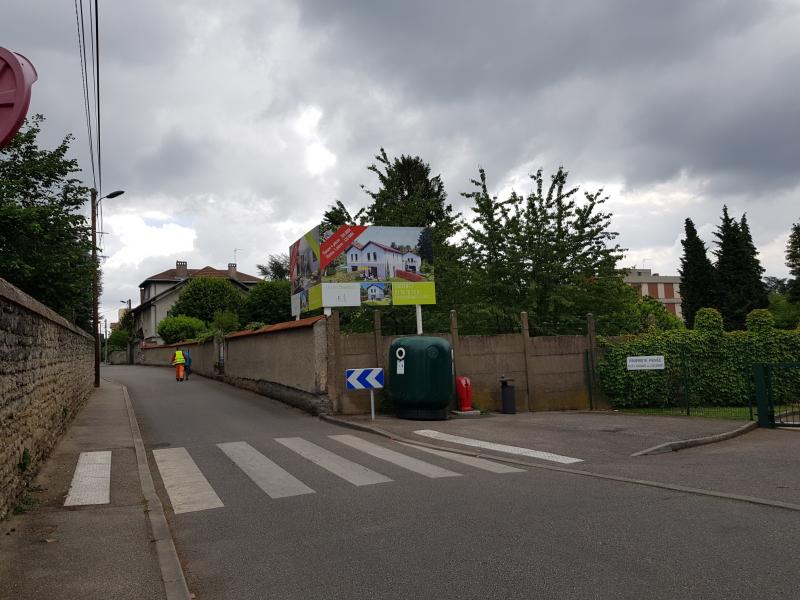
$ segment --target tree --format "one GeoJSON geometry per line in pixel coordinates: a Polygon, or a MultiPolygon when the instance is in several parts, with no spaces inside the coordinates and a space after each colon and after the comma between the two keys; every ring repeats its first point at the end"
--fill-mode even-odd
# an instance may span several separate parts
{"type": "Polygon", "coordinates": [[[754,308],[764,308],[769,305],[766,289],[761,279],[764,271],[760,264],[745,215],[740,222],[729,216],[727,206],[724,206],[720,224],[715,233],[717,249],[716,254],[714,297],[716,306],[723,316],[725,327],[729,330],[743,330],[746,325],[746,316],[754,308]]]}
{"type": "Polygon", "coordinates": [[[800,303],[800,222],[792,225],[790,236],[787,242],[786,253],[786,265],[789,266],[791,278],[788,283],[788,295],[791,302],[800,303]]]}
{"type": "Polygon", "coordinates": [[[685,221],[685,239],[681,241],[683,248],[683,254],[680,260],[681,264],[679,271],[681,278],[680,289],[682,310],[687,327],[693,327],[695,314],[701,308],[715,305],[715,300],[713,296],[714,284],[714,268],[708,256],[705,244],[699,237],[693,221],[688,217],[685,221]]]}
{"type": "Polygon", "coordinates": [[[289,272],[289,257],[287,253],[281,253],[277,254],[270,254],[266,265],[257,265],[260,275],[268,280],[288,280],[289,272]]]}
{"type": "Polygon", "coordinates": [[[197,318],[206,323],[211,323],[217,311],[228,311],[238,314],[245,300],[245,294],[226,279],[216,278],[205,278],[201,277],[190,280],[181,291],[178,300],[167,313],[171,316],[184,315],[197,318]]]}
{"type": "Polygon", "coordinates": [[[750,300],[750,308],[747,312],[747,314],[756,309],[766,309],[769,305],[767,288],[763,280],[763,275],[765,270],[762,266],[758,257],[758,252],[754,244],[750,230],[746,214],[743,214],[740,223],[741,241],[742,251],[745,261],[744,277],[743,284],[745,288],[745,292],[750,300]]]}
{"type": "Polygon", "coordinates": [[[350,224],[354,224],[361,221],[365,209],[361,209],[353,216],[344,205],[341,201],[337,200],[334,204],[329,207],[324,214],[322,224],[325,231],[329,230],[334,231],[343,225],[350,224]]]}
{"type": "Polygon", "coordinates": [[[268,281],[260,282],[251,289],[243,308],[243,322],[260,322],[272,324],[291,320],[291,304],[290,285],[289,281],[268,281]]]}
{"type": "Polygon", "coordinates": [[[170,344],[197,338],[201,336],[206,330],[206,326],[204,322],[197,318],[184,315],[166,316],[159,324],[158,329],[158,333],[165,343],[170,344]]]}
{"type": "Polygon", "coordinates": [[[607,198],[600,189],[594,193],[584,192],[582,202],[575,201],[579,188],[567,188],[568,172],[560,167],[547,186],[541,169],[530,176],[534,189],[525,197],[512,192],[506,201],[489,195],[485,172],[480,168],[478,180],[471,180],[476,190],[462,195],[473,200],[473,222],[465,226],[470,235],[464,242],[469,271],[468,281],[473,295],[479,295],[484,302],[517,310],[528,309],[534,328],[575,329],[578,323],[584,324],[584,315],[579,312],[598,291],[611,292],[630,306],[630,298],[616,265],[624,250],[613,242],[618,234],[610,230],[610,214],[601,210],[607,198]],[[610,285],[605,285],[605,280],[614,280],[610,285]]]}
{"type": "Polygon", "coordinates": [[[763,281],[766,291],[770,294],[776,293],[779,294],[787,294],[789,289],[787,278],[780,278],[772,276],[765,276],[763,281]]]}
{"type": "Polygon", "coordinates": [[[794,329],[800,322],[800,304],[790,302],[787,295],[775,292],[769,294],[769,310],[772,314],[774,318],[776,327],[782,329],[794,329]]]}
{"type": "Polygon", "coordinates": [[[109,350],[125,350],[130,340],[130,333],[127,329],[117,328],[108,337],[107,343],[109,350]]]}
{"type": "Polygon", "coordinates": [[[0,276],[81,327],[90,329],[92,309],[91,284],[97,267],[91,260],[91,235],[84,216],[78,213],[88,197],[88,191],[74,175],[80,172],[77,160],[66,158],[73,136],[67,135],[54,150],[41,149],[37,143],[44,117],[36,114],[8,145],[0,151],[0,276]]]}

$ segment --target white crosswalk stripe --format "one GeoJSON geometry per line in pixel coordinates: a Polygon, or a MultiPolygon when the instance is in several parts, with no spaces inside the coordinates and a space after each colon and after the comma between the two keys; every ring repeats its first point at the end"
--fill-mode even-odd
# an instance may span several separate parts
{"type": "Polygon", "coordinates": [[[71,506],[105,504],[110,503],[110,480],[112,451],[96,451],[94,452],[82,452],[79,457],[70,488],[63,506],[71,506]]]}
{"type": "Polygon", "coordinates": [[[525,470],[484,459],[436,449],[399,442],[403,445],[450,460],[491,472],[500,474],[526,472],[525,470]]]}
{"type": "Polygon", "coordinates": [[[276,441],[314,463],[356,486],[360,486],[391,482],[391,479],[383,475],[342,457],[302,438],[294,437],[292,438],[277,438],[276,441]]]}
{"type": "Polygon", "coordinates": [[[352,435],[333,435],[328,437],[341,443],[411,471],[425,476],[431,478],[436,478],[460,476],[460,474],[437,466],[372,443],[352,435]]]}
{"type": "Polygon", "coordinates": [[[316,493],[312,489],[289,473],[245,442],[230,442],[216,445],[266,493],[273,499],[316,493]]]}
{"type": "Polygon", "coordinates": [[[154,449],[153,454],[175,514],[179,514],[222,507],[224,506],[222,502],[195,463],[185,448],[154,449]]]}

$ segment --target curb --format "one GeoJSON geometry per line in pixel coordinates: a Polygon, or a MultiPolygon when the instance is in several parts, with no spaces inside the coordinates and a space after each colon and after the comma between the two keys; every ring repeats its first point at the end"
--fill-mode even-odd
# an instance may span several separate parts
{"type": "Polygon", "coordinates": [[[145,500],[152,536],[156,546],[157,556],[167,600],[190,600],[191,598],[168,524],[165,515],[163,506],[157,494],[149,467],[146,453],[138,424],[126,386],[119,384],[122,388],[134,443],[141,487],[145,500]]]}
{"type": "Polygon", "coordinates": [[[632,457],[659,454],[723,441],[742,435],[754,429],[758,428],[758,424],[755,420],[742,426],[730,431],[718,434],[696,438],[675,441],[663,443],[630,455],[632,457]]]}
{"type": "MultiPolygon", "coordinates": [[[[347,428],[354,429],[379,435],[392,440],[416,446],[425,447],[453,453],[538,469],[643,486],[746,503],[800,512],[800,505],[781,501],[715,491],[678,485],[611,475],[563,467],[534,463],[492,454],[470,451],[439,445],[427,443],[399,436],[378,427],[349,421],[329,415],[320,415],[319,419],[347,428]]],[[[720,436],[734,433],[728,432],[720,436]]]]}

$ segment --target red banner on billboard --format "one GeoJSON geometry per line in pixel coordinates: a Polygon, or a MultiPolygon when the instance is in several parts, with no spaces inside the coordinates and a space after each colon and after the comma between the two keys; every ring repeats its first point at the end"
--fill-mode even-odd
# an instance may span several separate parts
{"type": "Polygon", "coordinates": [[[320,268],[324,269],[349,247],[348,246],[366,230],[367,226],[349,225],[343,225],[332,235],[320,245],[320,268]]]}

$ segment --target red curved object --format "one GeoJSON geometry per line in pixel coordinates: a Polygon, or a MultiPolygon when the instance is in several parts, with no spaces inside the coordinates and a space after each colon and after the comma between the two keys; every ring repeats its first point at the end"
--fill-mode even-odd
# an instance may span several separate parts
{"type": "Polygon", "coordinates": [[[472,401],[472,386],[471,381],[468,377],[460,376],[456,378],[456,390],[458,401],[458,410],[466,412],[473,410],[472,401]]]}
{"type": "Polygon", "coordinates": [[[21,55],[0,47],[0,148],[5,147],[13,138],[24,122],[30,103],[32,85],[38,78],[37,72],[31,62],[25,57],[21,55]]]}

